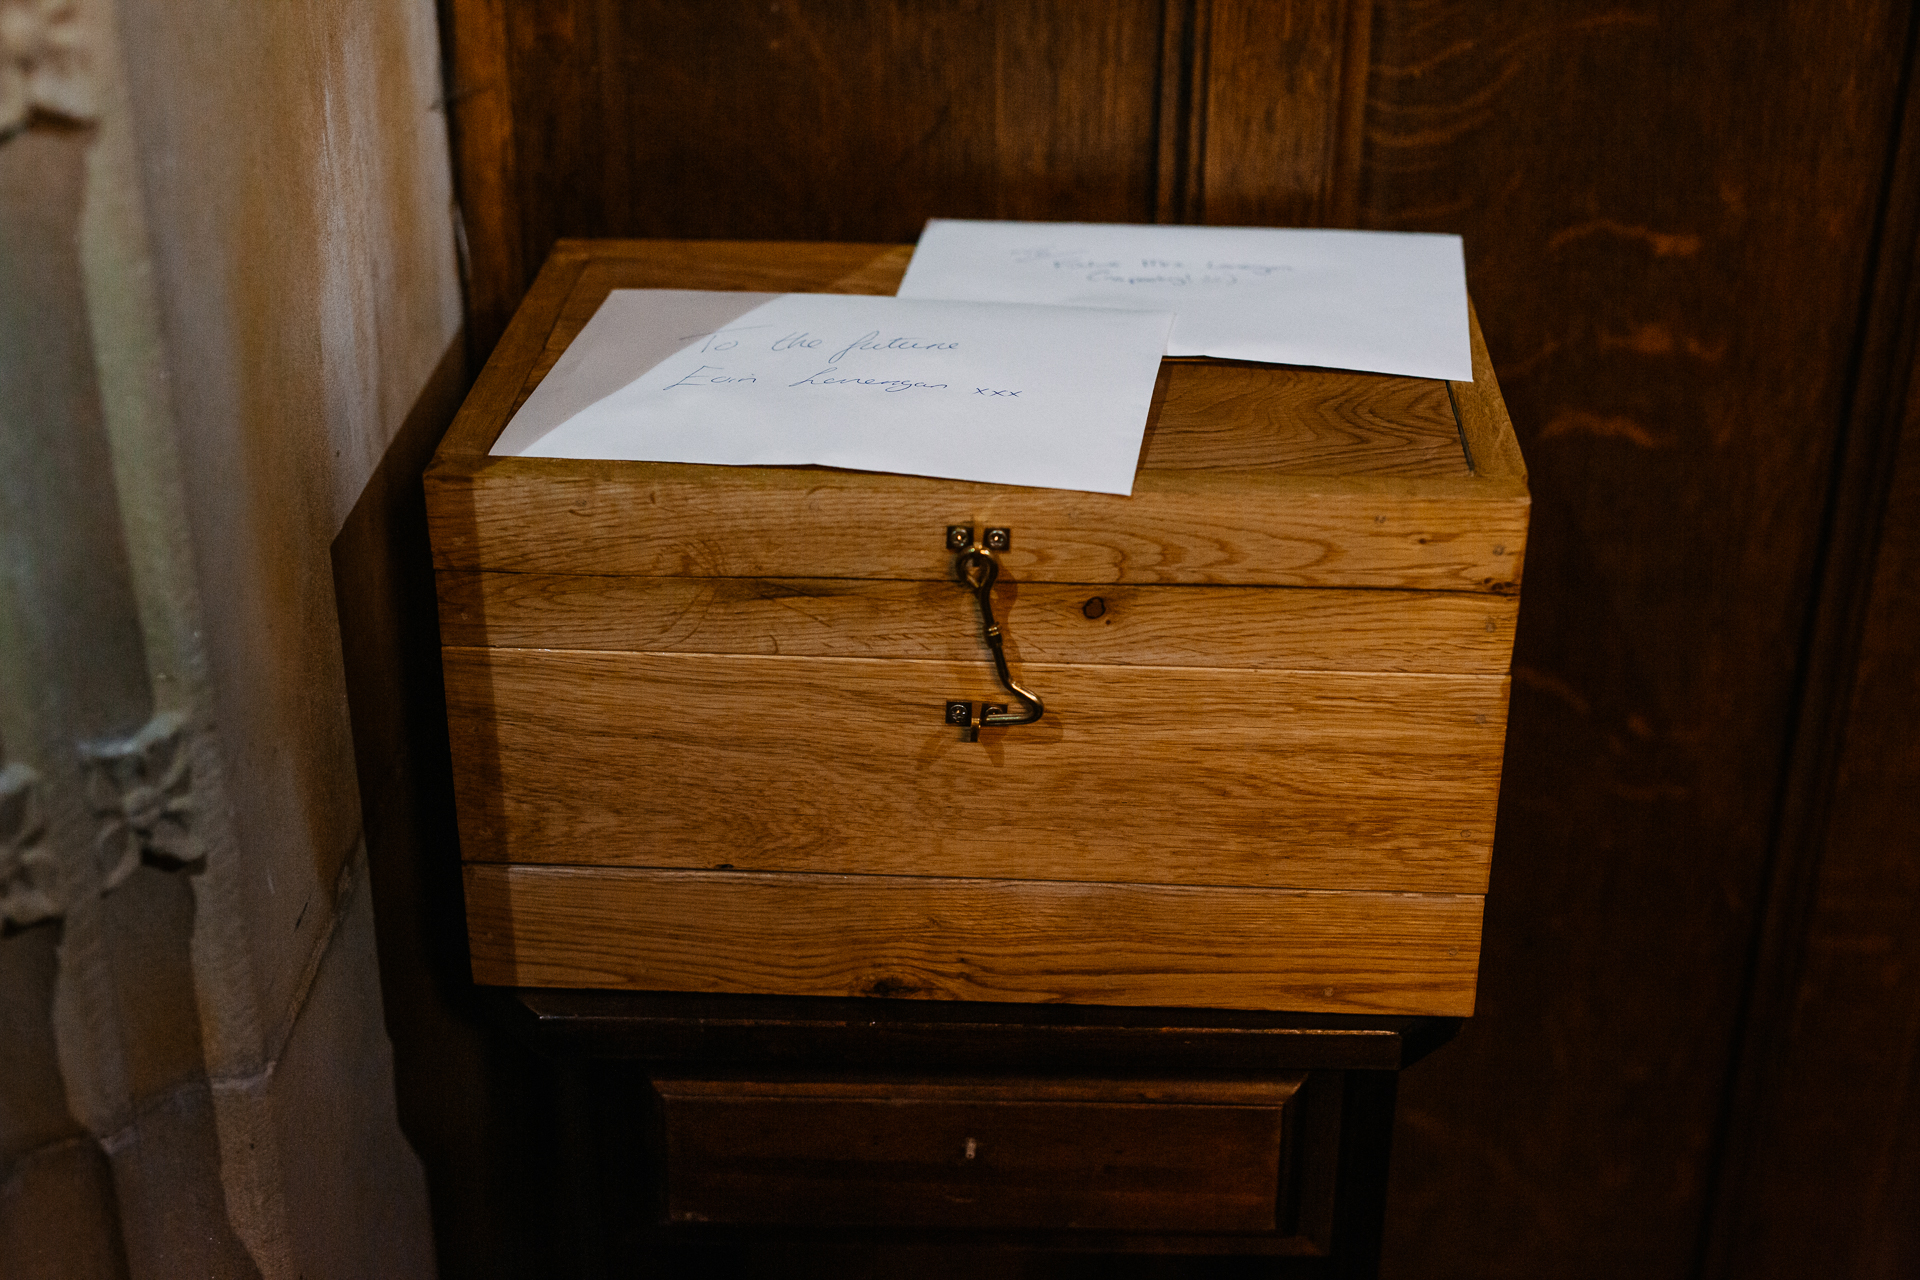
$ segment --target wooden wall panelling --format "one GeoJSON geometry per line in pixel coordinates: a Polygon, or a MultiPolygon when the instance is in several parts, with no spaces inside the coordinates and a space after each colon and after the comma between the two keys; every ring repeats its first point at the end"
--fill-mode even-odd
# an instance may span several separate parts
{"type": "Polygon", "coordinates": [[[1831,472],[1905,50],[1905,6],[1682,10],[1652,5],[1499,3],[1383,4],[1375,11],[1364,218],[1375,227],[1463,231],[1471,280],[1530,471],[1537,507],[1522,614],[1479,1014],[1453,1048],[1404,1081],[1386,1274],[1679,1276],[1693,1267],[1762,889],[1831,472]]]}
{"type": "Polygon", "coordinates": [[[1354,219],[1371,15],[1366,0],[1115,0],[1107,5],[789,0],[729,10],[724,20],[694,0],[446,1],[456,163],[471,272],[470,313],[478,351],[485,354],[556,237],[618,236],[909,241],[930,216],[1087,220],[1350,225],[1354,219]]]}
{"type": "Polygon", "coordinates": [[[1818,1272],[1888,1280],[1920,1273],[1920,1017],[1920,774],[1920,506],[1920,405],[1909,405],[1884,531],[1873,570],[1852,679],[1835,692],[1840,726],[1816,781],[1824,792],[1806,848],[1783,847],[1777,890],[1784,898],[1758,979],[1740,1090],[1725,1155],[1722,1209],[1709,1242],[1710,1276],[1785,1280],[1818,1272]]]}
{"type": "Polygon", "coordinates": [[[1093,7],[907,3],[779,2],[732,10],[721,22],[707,5],[676,0],[619,5],[608,0],[570,0],[566,3],[515,6],[510,16],[527,253],[536,260],[557,235],[729,238],[912,240],[928,215],[1146,220],[1152,194],[1154,93],[1159,59],[1160,11],[1148,0],[1093,7]]]}
{"type": "Polygon", "coordinates": [[[448,79],[446,102],[457,200],[462,266],[465,281],[470,365],[477,370],[503,331],[534,269],[523,257],[514,127],[512,68],[509,55],[506,10],[509,0],[443,0],[442,36],[448,79]]]}
{"type": "Polygon", "coordinates": [[[1207,79],[1205,67],[1212,9],[1211,0],[1164,0],[1156,122],[1154,207],[1152,220],[1164,223],[1193,223],[1201,221],[1207,79]]]}
{"type": "Polygon", "coordinates": [[[1358,214],[1358,177],[1372,16],[1370,0],[1200,0],[1210,12],[1201,35],[1205,48],[1195,67],[1205,91],[1194,95],[1203,119],[1195,219],[1217,225],[1352,226],[1358,214]]]}
{"type": "Polygon", "coordinates": [[[1920,271],[1916,271],[1916,237],[1920,235],[1920,100],[1911,81],[1920,22],[1907,35],[1908,84],[1898,145],[1889,172],[1870,294],[1828,517],[1819,604],[1810,621],[1799,720],[1788,766],[1766,906],[1733,1085],[1705,1257],[1709,1277],[1791,1277],[1822,1269],[1865,1278],[1913,1274],[1920,1260],[1920,1057],[1920,864],[1913,858],[1920,821],[1920,679],[1920,377],[1920,271]]]}

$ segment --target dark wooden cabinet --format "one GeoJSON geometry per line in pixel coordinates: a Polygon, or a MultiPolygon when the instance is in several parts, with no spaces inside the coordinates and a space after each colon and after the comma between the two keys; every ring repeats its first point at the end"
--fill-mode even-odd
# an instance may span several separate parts
{"type": "Polygon", "coordinates": [[[750,1247],[782,1232],[810,1243],[919,1237],[1021,1257],[1047,1253],[1285,1259],[1301,1275],[1371,1277],[1377,1269],[1395,1071],[1450,1024],[1413,1018],[1469,1012],[1505,719],[1507,645],[1529,510],[1522,467],[1479,341],[1473,382],[1198,362],[1163,366],[1134,494],[1125,498],[1036,490],[803,468],[730,468],[492,456],[503,426],[613,287],[785,288],[889,293],[908,254],[871,245],[563,242],[519,310],[427,473],[473,977],[510,988],[533,1046],[584,1081],[580,1124],[558,1154],[594,1192],[575,1233],[616,1274],[676,1249],[750,1247]],[[883,691],[880,673],[929,651],[896,638],[933,616],[953,672],[978,679],[987,651],[937,603],[955,590],[945,540],[914,539],[929,510],[1019,527],[1008,557],[1029,598],[1006,625],[1028,639],[1037,595],[1058,582],[1071,621],[1088,591],[1163,597],[1159,625],[1182,639],[1127,666],[1067,641],[1047,674],[1057,735],[985,758],[926,753],[967,748],[921,705],[922,669],[883,691]],[[766,621],[702,631],[740,584],[803,593],[815,635],[777,644],[766,621]],[[712,672],[657,671],[658,706],[610,701],[609,659],[712,672]],[[922,583],[937,602],[832,617],[821,599],[922,583]],[[1308,610],[1328,660],[1305,661],[1285,617],[1308,610]],[[1181,693],[1111,709],[1102,692],[1176,684],[1181,693]],[[1238,590],[1237,618],[1197,613],[1204,591],[1238,590]],[[622,1114],[645,1139],[609,1146],[591,1136],[622,1114]],[[547,668],[521,700],[514,670],[531,662],[547,668]],[[664,993],[787,993],[747,1003],[664,993]],[[834,718],[849,698],[868,708],[859,723],[834,718]],[[1470,643],[1464,671],[1435,657],[1470,643]],[[793,726],[832,726],[826,746],[793,726]],[[1156,489],[1173,458],[1178,486],[1156,489]]]}
{"type": "MultiPolygon", "coordinates": [[[[1911,712],[1919,652],[1920,415],[1913,407],[1920,140],[1914,7],[1885,0],[1733,6],[1545,0],[1180,0],[1127,4],[771,0],[749,12],[680,0],[444,0],[448,93],[476,353],[483,357],[558,235],[909,239],[927,215],[1350,225],[1463,233],[1487,340],[1540,503],[1516,645],[1509,750],[1475,1019],[1402,1087],[1386,1274],[1509,1277],[1908,1275],[1917,1265],[1920,1107],[1910,1062],[1920,1017],[1913,845],[1920,772],[1911,712]]],[[[401,1116],[432,1178],[444,1275],[551,1275],[557,1224],[589,1193],[553,1178],[550,1061],[490,1032],[468,981],[430,581],[413,487],[434,440],[414,432],[394,446],[394,599],[357,522],[336,549],[401,1116]]],[[[859,1274],[852,1246],[782,1259],[783,1274],[859,1274]]]]}
{"type": "Polygon", "coordinates": [[[875,1269],[927,1248],[994,1249],[1000,1258],[1081,1256],[1128,1275],[1127,1255],[1264,1260],[1267,1275],[1365,1277],[1376,1272],[1397,1073],[1453,1035],[1457,1019],[1312,1016],[1221,1011],[519,989],[493,993],[494,1016],[563,1074],[572,1117],[560,1165],[571,1170],[573,1228],[609,1275],[672,1257],[688,1268],[859,1244],[875,1269]]]}

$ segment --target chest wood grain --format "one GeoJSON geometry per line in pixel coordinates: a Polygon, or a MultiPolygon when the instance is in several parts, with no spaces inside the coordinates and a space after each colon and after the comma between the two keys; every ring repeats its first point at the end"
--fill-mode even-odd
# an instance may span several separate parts
{"type": "Polygon", "coordinates": [[[1475,323],[1476,380],[1462,383],[1200,361],[1164,363],[1132,498],[798,467],[743,468],[488,457],[493,438],[613,287],[892,292],[908,252],[880,246],[566,242],[555,251],[449,433],[427,477],[475,977],[505,984],[1442,1014],[1471,1012],[1504,736],[1507,677],[1530,503],[1523,469],[1475,323]],[[994,598],[1017,677],[1048,699],[1041,722],[964,740],[940,715],[945,700],[1004,700],[941,534],[949,524],[1014,529],[994,598]]]}

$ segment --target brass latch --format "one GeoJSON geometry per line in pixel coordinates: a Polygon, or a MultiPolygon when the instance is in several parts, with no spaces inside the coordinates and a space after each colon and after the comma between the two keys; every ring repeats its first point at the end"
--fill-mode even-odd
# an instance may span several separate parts
{"type": "Polygon", "coordinates": [[[1009,713],[1005,704],[981,703],[977,715],[971,702],[951,700],[944,705],[946,722],[964,729],[963,741],[977,741],[980,727],[1006,727],[1031,724],[1041,719],[1044,709],[1041,698],[1013,682],[1004,652],[1004,636],[994,617],[990,592],[1000,573],[995,553],[1008,550],[1012,539],[1009,528],[987,528],[979,541],[970,526],[947,526],[946,547],[956,552],[955,571],[957,582],[973,591],[979,604],[984,638],[990,650],[1000,683],[1027,707],[1022,713],[1009,713]]]}

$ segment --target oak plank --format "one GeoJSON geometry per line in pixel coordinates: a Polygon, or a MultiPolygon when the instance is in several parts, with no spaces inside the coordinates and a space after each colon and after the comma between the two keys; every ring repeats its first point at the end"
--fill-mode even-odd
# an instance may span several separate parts
{"type": "MultiPolygon", "coordinates": [[[[1006,578],[994,596],[1014,661],[1231,668],[1504,674],[1508,666],[1519,599],[1489,594],[1259,587],[1147,586],[1022,583],[1006,578]]],[[[443,570],[438,575],[442,643],[451,646],[846,657],[976,660],[982,655],[974,597],[950,581],[653,577],[528,574],[443,570]]]]}
{"type": "Polygon", "coordinates": [[[1120,884],[980,881],[922,877],[827,876],[469,864],[464,870],[474,978],[482,984],[1140,1005],[1174,1005],[1372,1014],[1472,1014],[1483,901],[1472,895],[1378,894],[1120,884]]]}
{"type": "Polygon", "coordinates": [[[944,579],[951,570],[942,535],[947,524],[1009,525],[1015,542],[1001,562],[1014,577],[1038,581],[1245,584],[1516,592],[1528,516],[1525,486],[1474,479],[1292,476],[1240,471],[1142,472],[1132,498],[822,469],[729,467],[723,481],[709,468],[682,464],[503,458],[474,461],[443,457],[426,476],[435,567],[529,572],[772,577],[806,576],[944,579]]]}
{"type": "Polygon", "coordinates": [[[1023,663],[1018,674],[1049,703],[1044,720],[967,743],[942,718],[945,699],[1002,700],[987,663],[449,648],[444,662],[463,855],[470,860],[694,867],[1479,893],[1485,888],[1502,756],[1506,687],[1504,677],[1069,666],[1023,663]]]}
{"type": "Polygon", "coordinates": [[[910,263],[914,245],[896,245],[883,250],[829,284],[819,287],[816,292],[844,294],[891,296],[895,293],[910,263]]]}
{"type": "Polygon", "coordinates": [[[1162,365],[1168,383],[1163,403],[1149,422],[1139,467],[1142,472],[1172,470],[1270,470],[1291,475],[1336,476],[1370,475],[1470,477],[1446,384],[1438,380],[1241,363],[1169,361],[1162,365]]]}

